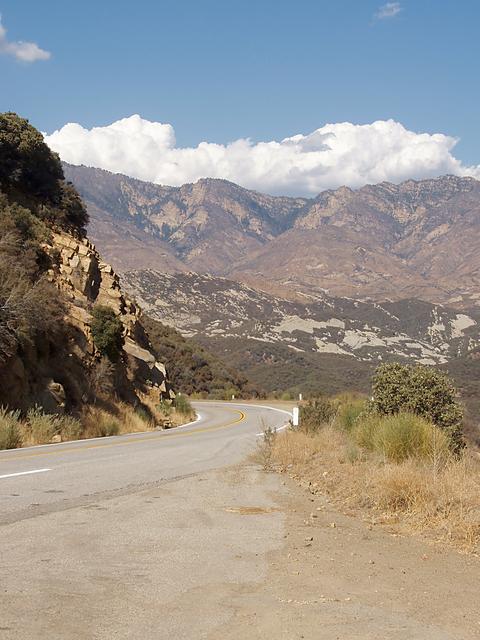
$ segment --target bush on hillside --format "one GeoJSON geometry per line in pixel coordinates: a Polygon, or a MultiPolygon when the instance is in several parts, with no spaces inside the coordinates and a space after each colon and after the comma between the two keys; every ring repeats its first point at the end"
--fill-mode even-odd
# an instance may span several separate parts
{"type": "Polygon", "coordinates": [[[0,114],[0,186],[3,191],[8,193],[14,191],[23,193],[33,197],[54,201],[60,196],[59,181],[63,179],[63,173],[59,157],[53,153],[44,141],[42,134],[30,125],[28,121],[11,112],[0,114]]]}
{"type": "Polygon", "coordinates": [[[325,398],[320,398],[311,400],[304,406],[300,407],[300,428],[305,431],[309,432],[313,432],[328,424],[334,417],[336,413],[336,407],[331,401],[325,398]]]}
{"type": "Polygon", "coordinates": [[[0,365],[15,353],[18,346],[41,339],[44,334],[48,334],[51,338],[55,338],[61,327],[64,309],[63,300],[59,291],[44,277],[38,274],[34,263],[25,252],[23,247],[17,236],[10,234],[0,238],[0,365]]]}
{"type": "Polygon", "coordinates": [[[117,361],[121,352],[124,343],[123,330],[123,324],[112,308],[102,305],[96,305],[93,310],[91,328],[93,338],[95,346],[102,355],[107,357],[113,362],[117,361]]]}
{"type": "Polygon", "coordinates": [[[248,383],[247,379],[196,343],[194,340],[183,337],[178,331],[146,316],[142,316],[142,320],[158,360],[164,363],[168,372],[170,381],[174,389],[188,395],[198,394],[204,397],[212,397],[220,399],[230,399],[232,394],[238,397],[247,397],[253,394],[253,390],[248,383]]]}
{"type": "Polygon", "coordinates": [[[418,365],[404,365],[397,363],[382,364],[374,374],[372,387],[373,395],[370,405],[371,409],[382,415],[389,415],[401,412],[409,412],[425,418],[440,428],[448,431],[458,445],[461,440],[463,411],[456,398],[457,393],[449,378],[443,373],[429,367],[418,365]]]}
{"type": "Polygon", "coordinates": [[[185,416],[194,415],[194,411],[192,406],[188,398],[184,394],[180,394],[175,397],[174,402],[174,406],[177,411],[181,414],[185,416]]]}

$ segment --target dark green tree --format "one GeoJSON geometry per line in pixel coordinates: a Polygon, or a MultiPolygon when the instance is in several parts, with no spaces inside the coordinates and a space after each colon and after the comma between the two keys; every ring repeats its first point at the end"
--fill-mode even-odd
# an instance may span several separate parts
{"type": "Polygon", "coordinates": [[[14,113],[8,112],[0,114],[0,190],[6,194],[11,202],[17,202],[29,208],[39,217],[51,223],[83,230],[88,222],[88,214],[78,194],[72,185],[65,182],[62,166],[58,155],[52,152],[44,140],[42,134],[29,124],[28,120],[20,117],[14,113]]]}
{"type": "Polygon", "coordinates": [[[14,113],[8,112],[0,115],[0,183],[2,190],[8,193],[12,191],[20,191],[41,199],[56,202],[60,196],[60,182],[64,177],[59,157],[51,151],[44,141],[42,134],[29,124],[28,120],[20,117],[14,113]]]}
{"type": "Polygon", "coordinates": [[[448,430],[457,442],[460,442],[462,430],[463,410],[457,399],[456,389],[448,377],[443,373],[430,367],[419,365],[405,365],[398,363],[387,363],[377,368],[372,381],[373,397],[370,404],[373,410],[383,415],[387,415],[401,412],[409,412],[419,415],[432,422],[438,427],[448,430]]]}

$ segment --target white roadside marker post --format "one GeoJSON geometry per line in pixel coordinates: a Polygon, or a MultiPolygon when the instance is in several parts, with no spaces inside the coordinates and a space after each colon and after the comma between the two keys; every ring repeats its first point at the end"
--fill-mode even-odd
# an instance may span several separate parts
{"type": "Polygon", "coordinates": [[[299,401],[302,401],[303,397],[302,393],[299,393],[299,401]]]}
{"type": "Polygon", "coordinates": [[[299,409],[298,407],[294,407],[293,409],[292,416],[292,423],[294,427],[298,427],[299,425],[299,409]]]}

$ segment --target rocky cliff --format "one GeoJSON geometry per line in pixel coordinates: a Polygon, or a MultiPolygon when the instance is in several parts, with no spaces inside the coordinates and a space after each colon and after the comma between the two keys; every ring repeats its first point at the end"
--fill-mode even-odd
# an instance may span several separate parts
{"type": "Polygon", "coordinates": [[[119,278],[110,265],[102,261],[94,245],[85,237],[78,237],[60,230],[53,233],[49,242],[43,245],[43,249],[52,259],[52,265],[47,274],[48,280],[61,292],[64,303],[64,324],[61,332],[56,335],[55,344],[50,346],[46,340],[40,349],[29,348],[13,355],[4,367],[0,367],[1,402],[9,406],[24,409],[37,403],[50,412],[75,409],[91,400],[91,378],[102,357],[95,345],[91,332],[92,310],[95,305],[104,305],[113,309],[123,324],[124,341],[122,354],[116,366],[114,392],[120,399],[136,404],[138,392],[155,391],[159,399],[169,399],[175,396],[167,380],[167,373],[164,365],[156,360],[141,321],[141,310],[123,293],[119,278]]]}
{"type": "MultiPolygon", "coordinates": [[[[68,301],[67,321],[81,331],[85,339],[86,352],[92,356],[97,355],[90,328],[92,318],[91,307],[95,304],[105,305],[112,308],[120,318],[124,326],[124,353],[134,361],[137,372],[140,367],[147,375],[146,379],[149,385],[157,388],[162,397],[170,397],[172,391],[168,389],[165,366],[156,360],[141,321],[141,310],[126,295],[121,288],[119,277],[110,265],[102,261],[94,245],[86,238],[77,239],[64,233],[56,233],[53,237],[53,242],[50,248],[52,252],[59,251],[60,257],[58,267],[50,271],[51,278],[63,291],[68,301]]],[[[131,378],[135,382],[141,382],[142,378],[131,378]]]]}
{"type": "Polygon", "coordinates": [[[0,114],[0,288],[0,406],[24,410],[38,404],[46,411],[81,412],[83,406],[101,400],[114,406],[117,399],[137,407],[143,394],[169,399],[173,394],[168,385],[165,367],[156,359],[141,320],[140,309],[123,293],[117,273],[104,261],[86,235],[87,212],[77,192],[64,178],[60,161],[43,142],[43,137],[25,120],[12,113],[0,114]],[[102,316],[98,330],[104,342],[94,339],[94,316],[102,316]],[[115,342],[115,353],[107,347],[112,338],[115,342]]]}

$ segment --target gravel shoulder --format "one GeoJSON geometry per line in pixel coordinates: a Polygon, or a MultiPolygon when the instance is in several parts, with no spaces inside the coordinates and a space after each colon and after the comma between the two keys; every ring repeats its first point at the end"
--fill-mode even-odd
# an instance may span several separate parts
{"type": "Polygon", "coordinates": [[[322,497],[314,496],[276,474],[266,474],[254,465],[245,464],[159,484],[126,495],[94,498],[87,504],[0,526],[2,544],[0,618],[0,639],[102,640],[127,638],[197,640],[276,638],[434,640],[468,640],[480,637],[478,602],[479,560],[410,538],[333,511],[322,497]]]}

